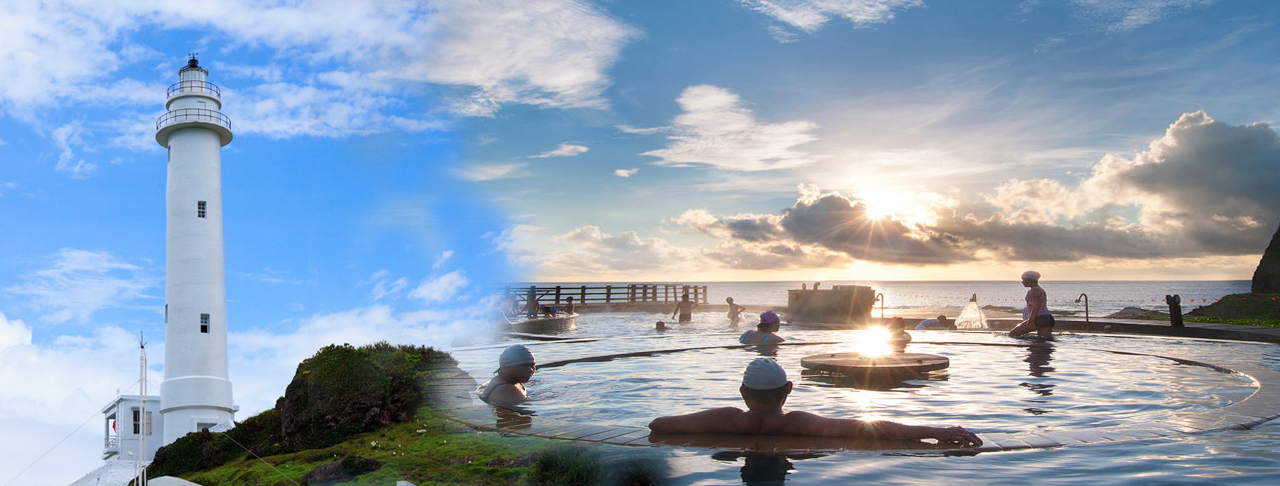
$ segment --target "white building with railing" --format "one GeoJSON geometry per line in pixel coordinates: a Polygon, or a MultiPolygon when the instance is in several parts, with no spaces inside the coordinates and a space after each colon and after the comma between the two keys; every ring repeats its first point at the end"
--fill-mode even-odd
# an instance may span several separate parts
{"type": "Polygon", "coordinates": [[[150,461],[154,456],[156,450],[162,445],[163,430],[163,421],[158,420],[160,396],[147,396],[145,411],[140,395],[120,395],[102,410],[103,416],[104,443],[103,460],[136,458],[141,454],[143,461],[150,461]],[[139,447],[145,437],[145,451],[139,447]]]}

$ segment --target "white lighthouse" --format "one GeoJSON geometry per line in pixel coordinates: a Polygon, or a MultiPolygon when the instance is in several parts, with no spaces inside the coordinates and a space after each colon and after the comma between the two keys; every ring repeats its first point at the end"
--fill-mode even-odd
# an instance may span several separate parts
{"type": "Polygon", "coordinates": [[[165,378],[162,383],[160,412],[163,418],[163,444],[168,444],[188,433],[232,425],[237,407],[233,404],[232,385],[228,377],[226,302],[220,150],[233,139],[229,120],[221,111],[220,88],[207,81],[208,73],[193,56],[179,72],[180,81],[167,88],[166,112],[156,123],[156,141],[168,151],[166,199],[165,378]]]}

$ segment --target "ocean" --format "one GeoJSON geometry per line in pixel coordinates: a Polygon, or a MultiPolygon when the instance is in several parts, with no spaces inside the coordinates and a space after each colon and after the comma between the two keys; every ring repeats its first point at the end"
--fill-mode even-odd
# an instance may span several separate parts
{"type": "MultiPolygon", "coordinates": [[[[1075,302],[1083,294],[1087,295],[1091,316],[1104,316],[1131,307],[1168,312],[1165,295],[1180,295],[1183,312],[1212,303],[1227,295],[1250,292],[1250,280],[1227,281],[1046,281],[1041,285],[1047,292],[1049,309],[1056,313],[1085,312],[1084,300],[1075,302]]],[[[884,308],[891,309],[962,309],[975,293],[979,304],[1021,309],[1024,305],[1025,288],[1018,281],[823,281],[820,288],[829,288],[834,285],[867,285],[884,296],[884,308]]],[[[679,282],[679,284],[707,286],[708,304],[723,304],[726,297],[733,297],[737,304],[752,306],[785,306],[787,302],[787,289],[800,289],[802,283],[797,281],[768,281],[764,282],[679,282]]],[[[629,283],[596,282],[592,283],[543,283],[538,286],[557,285],[566,287],[615,285],[624,286],[629,283]]],[[[803,282],[811,288],[814,282],[803,282]]]]}

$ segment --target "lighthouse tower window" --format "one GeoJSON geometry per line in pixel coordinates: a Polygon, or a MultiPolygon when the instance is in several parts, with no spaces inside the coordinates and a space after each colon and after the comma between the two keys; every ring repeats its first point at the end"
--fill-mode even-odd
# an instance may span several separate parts
{"type": "Polygon", "coordinates": [[[208,333],[209,329],[210,315],[208,314],[200,314],[200,333],[208,333]]]}
{"type": "Polygon", "coordinates": [[[197,206],[197,216],[200,218],[206,218],[206,201],[198,201],[197,206]]]}

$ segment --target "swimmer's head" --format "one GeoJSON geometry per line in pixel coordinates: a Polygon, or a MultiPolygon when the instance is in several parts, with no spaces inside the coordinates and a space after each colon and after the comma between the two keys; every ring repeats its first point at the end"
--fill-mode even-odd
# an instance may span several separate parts
{"type": "Polygon", "coordinates": [[[901,317],[896,316],[891,318],[888,325],[889,329],[894,330],[900,330],[905,328],[906,326],[904,319],[901,317]]]}
{"type": "Polygon", "coordinates": [[[726,302],[732,304],[733,302],[733,298],[731,297],[726,297],[726,302]]]}
{"type": "Polygon", "coordinates": [[[742,386],[755,390],[769,390],[778,388],[786,384],[787,380],[786,372],[774,359],[761,357],[753,360],[744,370],[742,386]]]}
{"type": "Polygon", "coordinates": [[[1020,276],[1023,281],[1037,282],[1041,277],[1041,273],[1031,270],[1025,272],[1020,276]]]}
{"type": "Polygon", "coordinates": [[[666,328],[666,324],[662,321],[657,321],[655,325],[655,330],[659,330],[659,331],[667,329],[666,328]]]}
{"type": "Polygon", "coordinates": [[[772,311],[766,311],[760,315],[760,322],[763,324],[780,324],[780,319],[778,315],[772,311]]]}
{"type": "Polygon", "coordinates": [[[756,358],[745,368],[740,392],[744,400],[750,408],[762,407],[769,408],[781,407],[791,389],[791,382],[787,381],[786,371],[774,360],[769,358],[756,358]]]}
{"type": "Polygon", "coordinates": [[[500,356],[499,361],[499,366],[504,367],[525,364],[531,364],[536,362],[534,356],[528,348],[522,345],[512,345],[505,349],[500,356]]]}
{"type": "Polygon", "coordinates": [[[510,383],[525,383],[529,381],[536,370],[536,363],[533,355],[529,349],[522,345],[512,345],[504,350],[499,358],[499,368],[494,372],[510,383]]]}

